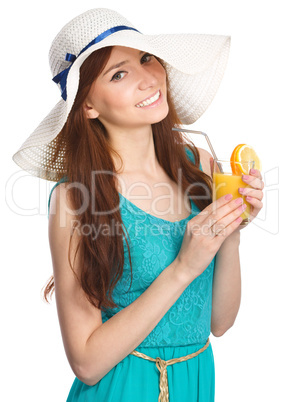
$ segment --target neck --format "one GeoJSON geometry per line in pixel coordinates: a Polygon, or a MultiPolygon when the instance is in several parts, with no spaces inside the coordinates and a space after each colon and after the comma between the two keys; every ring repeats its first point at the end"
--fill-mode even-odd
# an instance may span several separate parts
{"type": "Polygon", "coordinates": [[[145,127],[131,130],[115,130],[115,133],[110,133],[109,130],[110,143],[114,151],[118,153],[122,159],[123,164],[121,166],[121,162],[117,155],[113,154],[113,157],[116,170],[118,174],[145,174],[153,176],[157,173],[160,167],[156,157],[153,137],[152,126],[145,127]]]}

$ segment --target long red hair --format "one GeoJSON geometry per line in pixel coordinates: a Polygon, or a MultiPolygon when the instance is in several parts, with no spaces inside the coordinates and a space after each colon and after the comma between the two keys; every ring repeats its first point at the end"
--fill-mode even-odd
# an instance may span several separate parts
{"type": "MultiPolygon", "coordinates": [[[[64,127],[57,137],[58,151],[61,143],[65,141],[66,151],[64,157],[66,161],[68,183],[78,182],[82,183],[92,196],[92,201],[84,211],[75,217],[81,226],[88,225],[94,229],[105,226],[111,228],[114,221],[118,227],[125,229],[119,233],[115,233],[111,236],[106,236],[99,231],[95,242],[89,234],[81,236],[77,247],[80,251],[80,272],[77,278],[90,303],[100,309],[117,307],[112,298],[113,289],[123,273],[124,257],[123,236],[127,245],[132,278],[132,269],[131,258],[126,229],[123,223],[118,205],[120,200],[115,181],[115,169],[111,153],[111,149],[108,139],[108,133],[98,119],[87,119],[83,109],[83,105],[92,84],[102,71],[110,57],[112,47],[106,47],[98,50],[90,55],[84,62],[80,69],[80,81],[77,95],[74,104],[64,127]],[[92,214],[92,205],[96,206],[98,213],[92,214]],[[94,183],[91,174],[96,171],[96,178],[94,183]],[[102,213],[106,211],[115,211],[112,213],[102,213]],[[105,175],[105,171],[114,173],[105,175]]],[[[160,122],[152,125],[155,150],[158,162],[172,180],[178,184],[178,169],[182,169],[182,188],[189,198],[194,199],[195,203],[201,211],[211,202],[212,188],[211,178],[199,169],[200,157],[197,148],[186,140],[180,132],[172,130],[173,126],[177,127],[181,124],[168,91],[169,112],[166,118],[160,122]],[[185,152],[185,146],[191,151],[195,159],[194,163],[189,160],[185,152]]],[[[69,189],[71,202],[74,210],[79,210],[83,202],[83,195],[79,188],[75,186],[69,189]]],[[[44,289],[44,297],[47,302],[54,290],[54,279],[52,275],[44,289]]],[[[71,260],[69,246],[69,260],[71,269],[73,269],[71,260]]],[[[73,237],[71,233],[70,245],[73,237]]]]}

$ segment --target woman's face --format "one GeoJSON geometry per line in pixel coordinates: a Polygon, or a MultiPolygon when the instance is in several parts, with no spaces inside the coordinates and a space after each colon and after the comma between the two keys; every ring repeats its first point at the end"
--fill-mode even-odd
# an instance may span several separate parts
{"type": "Polygon", "coordinates": [[[107,130],[118,128],[125,129],[131,129],[150,125],[159,122],[167,116],[169,110],[167,100],[166,72],[163,67],[153,55],[134,49],[120,46],[115,46],[105,67],[91,87],[85,103],[85,108],[88,118],[98,118],[103,124],[107,130]]]}

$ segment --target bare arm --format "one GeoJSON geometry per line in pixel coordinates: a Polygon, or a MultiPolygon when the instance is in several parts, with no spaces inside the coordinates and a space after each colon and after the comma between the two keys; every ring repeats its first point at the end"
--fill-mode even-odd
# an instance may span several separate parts
{"type": "Polygon", "coordinates": [[[241,276],[239,254],[240,231],[236,230],[223,243],[216,256],[216,260],[213,283],[212,309],[211,324],[211,331],[216,336],[221,336],[233,325],[239,309],[241,297],[241,276]]]}
{"type": "MultiPolygon", "coordinates": [[[[51,198],[49,225],[49,238],[53,264],[55,284],[55,291],[58,314],[65,351],[70,364],[76,376],[88,385],[94,385],[117,364],[136,348],[149,334],[194,278],[189,275],[179,276],[176,266],[176,260],[166,268],[141,296],[102,325],[101,311],[90,304],[84,295],[69,266],[67,255],[71,225],[71,220],[75,218],[66,212],[68,208],[64,184],[60,184],[54,191],[51,198]],[[66,216],[66,224],[60,227],[60,217],[66,216]],[[57,213],[52,215],[52,212],[56,208],[57,213]]],[[[70,260],[73,261],[73,253],[70,260]]],[[[76,264],[74,269],[78,271],[76,264]]]]}
{"type": "MultiPolygon", "coordinates": [[[[223,243],[216,255],[216,260],[213,283],[212,311],[211,322],[211,330],[214,336],[221,336],[233,325],[239,309],[241,298],[241,275],[239,254],[240,234],[240,230],[236,229],[223,243]]],[[[203,149],[199,149],[202,168],[204,172],[211,176],[210,159],[212,155],[203,149]]]]}

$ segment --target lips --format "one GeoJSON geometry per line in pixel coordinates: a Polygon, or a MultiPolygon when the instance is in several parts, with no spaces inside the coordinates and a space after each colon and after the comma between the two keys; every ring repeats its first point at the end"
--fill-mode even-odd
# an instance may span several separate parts
{"type": "Polygon", "coordinates": [[[161,93],[159,89],[156,93],[149,97],[144,100],[138,104],[135,105],[136,107],[141,108],[151,105],[154,103],[160,98],[161,94],[161,93]]]}

